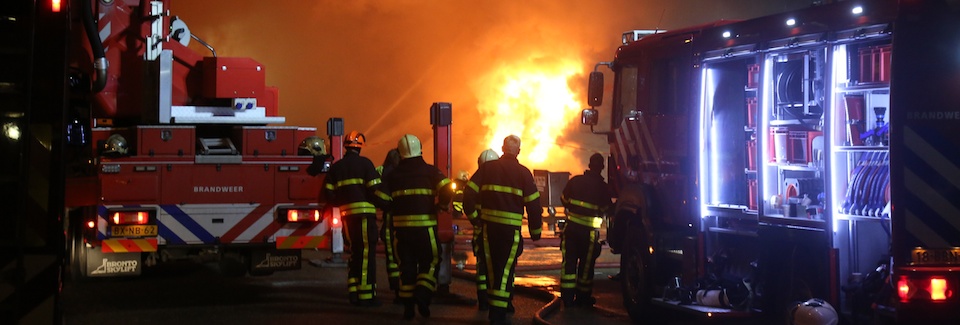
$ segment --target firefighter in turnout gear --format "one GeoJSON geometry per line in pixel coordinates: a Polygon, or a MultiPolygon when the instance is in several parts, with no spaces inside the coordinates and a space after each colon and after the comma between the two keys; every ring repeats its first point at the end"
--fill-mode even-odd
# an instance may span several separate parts
{"type": "Polygon", "coordinates": [[[382,184],[376,193],[379,205],[391,214],[400,272],[400,296],[405,308],[403,318],[408,320],[414,317],[414,306],[422,317],[430,317],[429,307],[438,284],[440,256],[440,242],[438,232],[438,210],[445,207],[450,203],[452,192],[447,189],[451,182],[439,169],[423,161],[420,141],[416,136],[408,134],[399,139],[398,148],[402,160],[392,172],[386,174],[382,184]]]}
{"type": "Polygon", "coordinates": [[[379,306],[380,302],[376,298],[376,270],[375,247],[378,235],[376,219],[376,208],[370,201],[381,181],[379,175],[372,162],[359,154],[365,142],[365,135],[354,130],[344,137],[345,155],[331,166],[324,181],[324,193],[331,204],[339,207],[349,243],[350,257],[348,264],[348,290],[351,303],[360,306],[379,306]]]}
{"type": "Polygon", "coordinates": [[[612,206],[611,193],[601,174],[604,167],[603,155],[595,154],[590,157],[588,170],[582,175],[575,176],[568,181],[562,193],[561,199],[568,221],[561,236],[562,265],[561,270],[561,298],[565,307],[582,306],[593,306],[596,301],[592,294],[595,263],[601,252],[601,246],[599,238],[599,230],[604,212],[612,206]]]}
{"type": "MultiPolygon", "coordinates": [[[[394,304],[402,303],[399,294],[400,284],[400,272],[397,260],[396,249],[392,224],[392,215],[388,212],[384,211],[382,214],[382,223],[380,231],[380,237],[384,244],[387,276],[390,290],[394,291],[395,295],[394,304]]],[[[397,148],[389,150],[382,165],[376,167],[377,170],[380,175],[381,179],[395,169],[401,158],[397,148]]]]}
{"type": "Polygon", "coordinates": [[[542,216],[543,210],[540,204],[540,194],[529,169],[518,162],[517,157],[520,151],[520,138],[511,134],[503,140],[503,155],[500,159],[484,163],[470,180],[476,186],[467,190],[464,202],[465,215],[472,215],[480,205],[479,217],[482,221],[483,232],[484,254],[487,265],[487,291],[490,307],[488,318],[492,324],[505,324],[507,312],[512,299],[513,283],[517,261],[523,250],[521,227],[525,209],[528,220],[528,227],[531,239],[535,241],[540,239],[542,228],[542,216]]]}
{"type": "MultiPolygon", "coordinates": [[[[478,308],[480,310],[489,310],[489,301],[487,291],[487,271],[483,238],[483,228],[482,221],[478,215],[479,207],[475,207],[474,212],[467,216],[473,226],[472,249],[477,260],[476,271],[476,277],[478,308]]],[[[491,149],[487,149],[482,152],[478,158],[478,168],[487,162],[499,159],[499,155],[491,149]]],[[[479,192],[479,188],[474,183],[467,181],[467,187],[474,192],[479,192]]]]}

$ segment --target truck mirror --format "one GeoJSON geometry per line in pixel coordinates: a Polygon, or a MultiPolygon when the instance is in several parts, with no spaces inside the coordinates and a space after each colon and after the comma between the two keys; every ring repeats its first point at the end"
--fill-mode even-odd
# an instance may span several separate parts
{"type": "Polygon", "coordinates": [[[604,77],[602,72],[596,71],[592,71],[589,76],[588,93],[588,105],[592,107],[596,107],[601,105],[602,101],[604,85],[604,77]]]}
{"type": "Polygon", "coordinates": [[[598,118],[599,112],[595,109],[589,108],[587,109],[583,109],[581,115],[581,123],[584,125],[589,125],[593,126],[598,124],[598,118]]]}

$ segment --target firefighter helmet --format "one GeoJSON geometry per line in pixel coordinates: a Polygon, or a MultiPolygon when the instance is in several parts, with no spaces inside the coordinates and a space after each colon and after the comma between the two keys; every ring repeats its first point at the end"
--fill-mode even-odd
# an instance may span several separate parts
{"type": "Polygon", "coordinates": [[[302,141],[299,147],[299,155],[308,155],[317,156],[326,155],[325,140],[317,136],[309,136],[302,141]]]}
{"type": "Polygon", "coordinates": [[[799,303],[792,308],[790,314],[790,325],[834,325],[838,324],[839,320],[837,312],[830,304],[823,300],[818,298],[813,298],[803,302],[799,303]]]}
{"type": "Polygon", "coordinates": [[[465,170],[460,170],[457,178],[460,180],[465,181],[469,180],[469,176],[468,172],[464,171],[465,170]]]}
{"type": "Polygon", "coordinates": [[[400,156],[405,159],[407,158],[418,157],[422,156],[421,144],[419,139],[415,136],[411,134],[404,134],[400,139],[397,147],[400,153],[400,156]]]}
{"type": "Polygon", "coordinates": [[[348,148],[362,149],[365,143],[365,136],[357,130],[352,131],[344,137],[344,146],[348,148]]]}
{"type": "Polygon", "coordinates": [[[128,154],[128,148],[126,139],[122,136],[118,134],[111,134],[103,145],[102,151],[102,155],[107,156],[122,156],[128,154]]]}
{"type": "Polygon", "coordinates": [[[478,166],[483,165],[483,163],[490,161],[499,159],[499,155],[493,150],[491,149],[487,149],[482,152],[481,153],[478,158],[478,166]]]}

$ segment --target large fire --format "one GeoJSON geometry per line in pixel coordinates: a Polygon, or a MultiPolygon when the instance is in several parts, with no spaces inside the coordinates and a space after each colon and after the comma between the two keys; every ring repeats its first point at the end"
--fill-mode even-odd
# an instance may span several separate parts
{"type": "Polygon", "coordinates": [[[582,83],[584,65],[580,59],[569,58],[546,62],[535,60],[502,65],[481,78],[476,88],[481,123],[487,130],[483,142],[501,154],[502,139],[511,134],[519,135],[522,141],[519,161],[531,169],[543,169],[553,171],[568,171],[575,174],[579,173],[586,155],[578,152],[574,147],[566,146],[560,141],[565,132],[569,132],[578,120],[578,115],[583,106],[578,99],[584,96],[570,88],[571,84],[582,83]]]}

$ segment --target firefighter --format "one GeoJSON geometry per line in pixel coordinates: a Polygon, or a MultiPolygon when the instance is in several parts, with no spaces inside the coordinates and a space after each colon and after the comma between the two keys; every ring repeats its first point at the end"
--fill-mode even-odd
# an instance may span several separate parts
{"type": "Polygon", "coordinates": [[[566,307],[581,306],[588,307],[594,305],[596,301],[592,294],[595,261],[601,253],[601,246],[599,238],[599,231],[604,213],[612,204],[612,196],[601,174],[604,167],[604,157],[599,154],[593,154],[589,160],[589,169],[582,174],[574,177],[568,181],[562,193],[561,199],[568,222],[564,228],[561,237],[562,264],[561,271],[561,299],[566,307]]]}
{"type": "MultiPolygon", "coordinates": [[[[482,227],[482,220],[478,218],[477,209],[475,209],[473,214],[466,216],[473,226],[472,249],[477,261],[476,270],[476,277],[478,309],[484,311],[489,309],[489,301],[487,293],[487,272],[482,227]]],[[[491,149],[486,149],[478,156],[478,168],[486,162],[499,159],[499,155],[491,149]]],[[[468,181],[466,186],[476,193],[479,190],[474,183],[468,181]]]]}
{"type": "MultiPolygon", "coordinates": [[[[397,260],[392,223],[392,215],[388,212],[384,211],[382,214],[382,220],[380,232],[380,237],[384,244],[385,255],[386,259],[386,268],[389,287],[395,294],[394,304],[398,304],[402,303],[399,294],[400,273],[397,260]]],[[[389,150],[382,165],[376,167],[381,179],[388,174],[398,165],[401,157],[397,148],[389,150]]]]}
{"type": "MultiPolygon", "coordinates": [[[[631,164],[621,170],[624,182],[620,188],[619,194],[614,209],[613,218],[611,218],[608,226],[607,237],[607,241],[613,254],[619,254],[624,248],[623,243],[627,228],[632,223],[644,229],[640,234],[633,234],[643,236],[648,239],[653,237],[649,232],[650,228],[645,217],[646,212],[649,208],[646,195],[647,195],[646,186],[641,180],[638,173],[635,160],[631,159],[631,164]]],[[[608,276],[611,280],[620,281],[620,273],[608,276]]]]}
{"type": "Polygon", "coordinates": [[[400,272],[400,289],[399,294],[404,305],[403,318],[407,320],[414,318],[414,306],[422,317],[430,317],[429,305],[438,284],[440,253],[440,242],[438,232],[438,210],[450,203],[452,192],[444,189],[452,182],[438,168],[425,162],[422,157],[421,144],[417,137],[407,133],[399,140],[398,149],[402,160],[392,172],[387,174],[376,194],[379,199],[378,203],[392,214],[392,226],[394,231],[400,272]]]}
{"type": "Polygon", "coordinates": [[[540,204],[540,195],[529,169],[519,163],[517,156],[520,151],[520,138],[515,135],[509,135],[503,141],[503,156],[499,159],[484,163],[470,180],[476,187],[468,189],[465,196],[464,207],[466,215],[472,215],[480,204],[479,217],[482,221],[482,227],[487,273],[487,291],[490,307],[488,315],[491,324],[505,324],[507,311],[511,303],[516,264],[523,249],[521,227],[525,208],[527,214],[530,237],[533,241],[539,240],[542,228],[542,208],[540,204]]]}
{"type": "Polygon", "coordinates": [[[365,136],[357,131],[351,131],[344,139],[345,155],[331,166],[324,181],[324,191],[329,203],[339,207],[347,235],[350,253],[348,264],[348,291],[351,304],[367,307],[373,307],[381,305],[376,296],[376,270],[375,247],[377,240],[376,208],[370,201],[381,180],[372,162],[359,154],[365,143],[365,136]]]}

